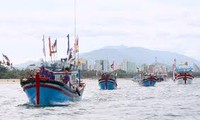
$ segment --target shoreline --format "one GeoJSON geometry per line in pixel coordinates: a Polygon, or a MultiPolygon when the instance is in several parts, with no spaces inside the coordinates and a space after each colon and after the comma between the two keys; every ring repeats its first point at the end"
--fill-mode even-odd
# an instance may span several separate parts
{"type": "MultiPolygon", "coordinates": [[[[19,84],[20,83],[20,79],[0,79],[0,84],[19,84]]],[[[84,81],[89,80],[99,80],[96,78],[83,78],[82,80],[84,81]]],[[[132,80],[132,78],[119,78],[116,80],[122,80],[120,79],[127,80],[132,80]]],[[[200,78],[200,77],[196,77],[192,80],[196,80],[200,78]]],[[[173,80],[170,78],[166,79],[169,80],[173,80]]]]}
{"type": "Polygon", "coordinates": [[[18,83],[16,84],[20,83],[20,79],[0,79],[0,84],[13,84],[18,83]]]}

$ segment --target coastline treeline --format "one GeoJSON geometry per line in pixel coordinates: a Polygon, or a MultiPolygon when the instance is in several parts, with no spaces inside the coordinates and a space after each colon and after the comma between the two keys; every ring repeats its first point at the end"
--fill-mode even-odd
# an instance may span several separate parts
{"type": "MultiPolygon", "coordinates": [[[[9,69],[3,66],[0,66],[0,79],[19,79],[30,76],[32,73],[33,75],[33,71],[32,71],[28,69],[14,69],[16,68],[9,69]]],[[[94,70],[82,70],[81,73],[81,78],[86,79],[86,78],[97,79],[100,77],[101,73],[101,72],[94,70]]],[[[132,78],[138,74],[136,73],[127,73],[126,71],[122,70],[116,70],[115,73],[116,71],[117,78],[132,78]]],[[[200,72],[194,72],[192,73],[194,77],[200,77],[200,72]]],[[[168,72],[168,78],[172,78],[172,74],[173,74],[172,72],[168,72]]]]}
{"type": "Polygon", "coordinates": [[[2,66],[0,66],[0,79],[19,79],[25,76],[28,76],[30,73],[30,71],[26,70],[15,69],[15,68],[10,69],[6,67],[2,66]]]}

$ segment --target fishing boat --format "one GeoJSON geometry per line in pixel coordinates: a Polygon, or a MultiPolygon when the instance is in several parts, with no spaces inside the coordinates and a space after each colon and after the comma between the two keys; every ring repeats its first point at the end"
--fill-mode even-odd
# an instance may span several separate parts
{"type": "Polygon", "coordinates": [[[138,81],[139,85],[146,86],[154,86],[156,84],[157,78],[157,77],[151,74],[147,74],[143,76],[142,79],[141,79],[138,81]]]}
{"type": "Polygon", "coordinates": [[[132,81],[135,82],[139,82],[142,78],[141,79],[141,75],[142,74],[138,73],[134,75],[133,76],[132,81]]]}
{"type": "Polygon", "coordinates": [[[139,68],[137,68],[138,70],[137,74],[132,78],[133,83],[134,82],[138,82],[140,84],[138,85],[145,86],[147,87],[148,86],[153,86],[156,84],[157,80],[157,77],[153,74],[155,73],[149,73],[142,71],[139,70],[139,68]]]}
{"type": "Polygon", "coordinates": [[[102,72],[100,78],[99,80],[98,78],[98,83],[101,90],[112,90],[117,88],[117,72],[115,70],[115,66],[114,68],[115,64],[114,66],[114,60],[113,62],[110,66],[112,70],[111,72],[103,72],[105,67],[106,67],[104,63],[106,61],[102,60],[101,59],[100,64],[102,68],[102,72]]]}
{"type": "Polygon", "coordinates": [[[29,78],[23,79],[20,80],[21,87],[22,87],[28,98],[30,103],[36,106],[43,106],[56,105],[65,104],[69,101],[74,101],[81,100],[85,86],[85,82],[84,84],[80,79],[80,70],[78,71],[69,72],[65,71],[51,71],[51,70],[44,67],[40,67],[40,72],[37,72],[35,76],[30,76],[29,78]]]}
{"type": "MultiPolygon", "coordinates": [[[[49,49],[50,53],[51,61],[50,63],[44,62],[42,62],[42,66],[39,69],[33,70],[36,71],[34,76],[32,73],[30,76],[20,80],[21,87],[22,87],[28,98],[30,103],[36,106],[44,106],[55,105],[66,104],[70,101],[74,101],[81,100],[84,91],[85,85],[85,84],[81,79],[81,75],[79,67],[81,63],[80,64],[78,45],[78,39],[79,38],[75,37],[74,49],[70,49],[69,38],[69,33],[68,36],[68,42],[67,57],[65,58],[61,58],[61,60],[52,60],[52,55],[57,53],[57,39],[52,46],[49,36],[49,49]]],[[[43,42],[44,44],[44,39],[43,42]]]]}
{"type": "MultiPolygon", "coordinates": [[[[65,104],[69,102],[70,101],[74,101],[81,100],[86,84],[82,81],[81,80],[80,65],[81,63],[79,57],[79,41],[78,37],[76,33],[76,17],[75,8],[74,10],[74,36],[75,40],[73,48],[70,48],[69,38],[69,34],[67,35],[68,41],[68,46],[66,58],[61,58],[60,62],[56,61],[55,56],[56,58],[57,48],[57,38],[55,41],[52,46],[50,36],[49,39],[49,50],[52,64],[50,65],[43,64],[40,68],[35,74],[25,78],[20,80],[21,87],[22,87],[28,98],[30,103],[37,106],[56,105],[65,104]],[[54,60],[52,60],[52,55],[54,55],[54,60]]],[[[46,60],[45,44],[44,35],[43,38],[43,52],[46,60]]],[[[74,6],[76,9],[75,4],[76,6],[76,0],[74,0],[74,6]]]]}
{"type": "Polygon", "coordinates": [[[173,79],[175,82],[176,80],[178,84],[191,84],[193,80],[194,76],[192,74],[192,67],[187,64],[189,63],[185,62],[184,64],[181,64],[177,66],[174,70],[173,75],[174,78],[173,79]]]}
{"type": "Polygon", "coordinates": [[[158,64],[157,57],[155,57],[155,64],[154,62],[153,70],[150,72],[153,72],[157,79],[157,83],[158,82],[166,81],[167,79],[167,68],[165,64],[159,63],[158,64]]]}
{"type": "Polygon", "coordinates": [[[98,81],[98,82],[100,89],[105,90],[112,90],[117,88],[116,73],[114,76],[114,73],[111,73],[105,72],[101,74],[101,77],[98,81]]]}
{"type": "MultiPolygon", "coordinates": [[[[55,41],[53,45],[51,45],[50,38],[49,36],[49,48],[51,60],[51,63],[43,62],[41,67],[39,69],[33,70],[36,72],[30,75],[30,76],[20,80],[21,87],[22,87],[28,98],[30,103],[36,106],[44,106],[55,105],[66,104],[70,101],[74,101],[81,100],[84,91],[85,85],[85,84],[81,79],[81,75],[79,67],[80,65],[79,57],[78,42],[78,38],[75,39],[74,47],[74,51],[72,48],[70,50],[69,41],[69,34],[68,37],[68,43],[67,58],[61,58],[61,61],[55,60],[52,61],[52,54],[56,54],[57,52],[57,40],[55,41]]],[[[43,42],[44,44],[44,39],[43,42]]]]}
{"type": "Polygon", "coordinates": [[[157,76],[157,82],[166,81],[167,79],[167,74],[159,73],[155,76],[157,76]]]}

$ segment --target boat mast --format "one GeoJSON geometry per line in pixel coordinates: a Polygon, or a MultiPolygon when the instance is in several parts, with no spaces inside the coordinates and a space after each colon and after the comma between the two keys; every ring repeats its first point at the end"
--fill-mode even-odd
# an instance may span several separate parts
{"type": "Polygon", "coordinates": [[[154,69],[154,73],[153,74],[157,75],[158,71],[158,68],[157,57],[155,57],[155,62],[154,69]]]}
{"type": "MultiPolygon", "coordinates": [[[[76,0],[74,0],[74,37],[76,42],[76,38],[77,40],[78,38],[76,31],[76,0]]],[[[79,85],[80,87],[80,75],[79,62],[79,47],[78,49],[78,60],[76,64],[77,64],[78,72],[79,85]]],[[[79,46],[79,39],[78,41],[78,48],[79,46]]]]}
{"type": "Polygon", "coordinates": [[[76,0],[74,0],[74,38],[76,38],[76,0]]]}
{"type": "Polygon", "coordinates": [[[77,20],[76,11],[76,0],[74,0],[74,36],[75,42],[77,38],[78,40],[78,53],[77,58],[78,56],[77,64],[77,68],[79,65],[79,39],[77,35],[77,27],[76,22],[77,24],[76,18],[77,20]]]}

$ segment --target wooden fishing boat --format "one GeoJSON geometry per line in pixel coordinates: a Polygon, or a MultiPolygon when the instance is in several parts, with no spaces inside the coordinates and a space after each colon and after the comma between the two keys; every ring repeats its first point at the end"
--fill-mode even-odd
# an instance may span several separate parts
{"type": "Polygon", "coordinates": [[[22,79],[20,82],[21,86],[26,94],[28,98],[30,103],[36,106],[43,106],[56,105],[65,104],[69,101],[74,101],[81,100],[85,86],[85,82],[84,84],[80,79],[80,71],[66,72],[63,71],[59,72],[49,72],[50,74],[43,75],[41,72],[36,74],[34,77],[30,77],[26,79],[22,79]],[[79,78],[76,77],[78,76],[79,78]]]}
{"type": "Polygon", "coordinates": [[[154,86],[156,84],[157,78],[156,76],[149,74],[151,75],[144,75],[142,79],[138,80],[139,85],[145,86],[149,87],[147,86],[154,86]]]}
{"type": "Polygon", "coordinates": [[[149,86],[154,86],[156,84],[157,80],[157,76],[154,75],[154,73],[149,73],[146,71],[140,71],[138,67],[137,70],[138,68],[138,74],[137,72],[136,77],[135,75],[132,79],[132,81],[140,83],[139,84],[139,85],[148,87],[149,86]]]}
{"type": "Polygon", "coordinates": [[[174,73],[174,81],[177,81],[178,84],[191,84],[193,80],[194,76],[192,74],[192,68],[186,64],[182,64],[178,66],[177,66],[174,73]]]}
{"type": "MultiPolygon", "coordinates": [[[[49,67],[44,65],[40,68],[40,72],[37,72],[35,76],[33,76],[23,79],[21,79],[20,83],[30,102],[31,103],[37,106],[54,105],[61,104],[65,103],[69,101],[73,101],[80,100],[82,97],[84,91],[85,85],[86,84],[82,82],[80,78],[80,71],[79,67],[81,63],[80,64],[79,57],[79,39],[76,33],[76,21],[75,8],[74,11],[74,31],[75,29],[74,38],[75,38],[74,49],[70,47],[69,38],[69,34],[67,35],[68,41],[67,58],[65,58],[61,59],[61,63],[57,62],[55,62],[57,60],[53,60],[54,61],[54,65],[49,67]]],[[[52,46],[50,36],[49,38],[49,49],[51,60],[52,63],[52,55],[57,53],[57,38],[52,46]]],[[[45,46],[45,43],[44,36],[43,37],[43,52],[46,60],[45,46]]],[[[76,5],[76,0],[75,0],[73,5],[76,5]]]]}
{"type": "Polygon", "coordinates": [[[100,89],[105,90],[112,90],[117,88],[116,74],[115,76],[114,73],[102,73],[101,77],[98,81],[98,82],[100,89]]]}
{"type": "Polygon", "coordinates": [[[167,79],[167,74],[158,73],[156,76],[157,78],[157,82],[160,82],[168,80],[167,79]]]}

